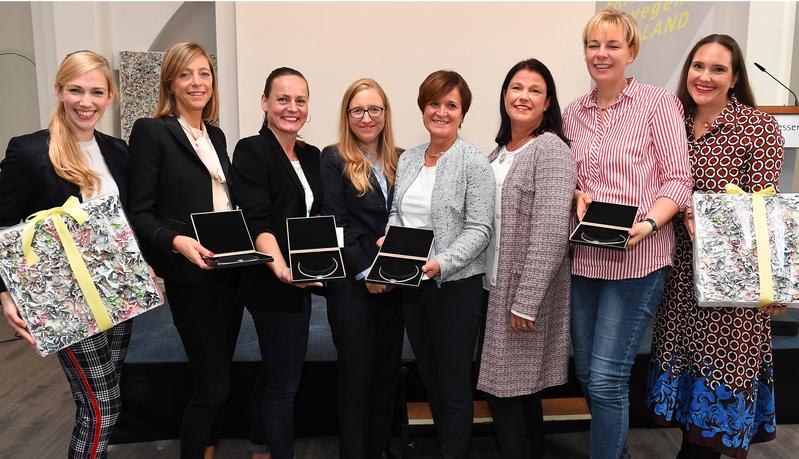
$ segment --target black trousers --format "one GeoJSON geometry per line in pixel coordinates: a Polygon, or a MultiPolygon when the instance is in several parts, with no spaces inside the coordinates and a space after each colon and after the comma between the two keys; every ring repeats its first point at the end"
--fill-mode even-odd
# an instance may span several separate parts
{"type": "Polygon", "coordinates": [[[202,459],[206,446],[215,445],[220,438],[222,425],[222,410],[230,391],[230,364],[234,353],[242,318],[243,307],[232,303],[237,272],[233,271],[213,271],[206,275],[203,285],[195,286],[165,281],[166,292],[175,324],[188,358],[192,373],[193,385],[190,399],[185,409],[180,432],[181,448],[181,459],[202,459]]]}
{"type": "Polygon", "coordinates": [[[715,451],[710,448],[688,442],[685,436],[683,436],[681,447],[676,459],[721,459],[721,453],[715,451]]]}
{"type": "Polygon", "coordinates": [[[293,459],[295,455],[293,434],[294,420],[294,400],[300,384],[308,344],[311,301],[310,293],[304,292],[298,312],[278,312],[256,307],[249,307],[257,333],[262,360],[257,378],[252,390],[250,410],[250,452],[271,452],[272,459],[293,459]]]}
{"type": "Polygon", "coordinates": [[[444,459],[465,458],[469,443],[473,421],[472,366],[481,313],[482,293],[482,275],[476,275],[462,280],[445,282],[439,286],[433,281],[424,281],[420,289],[403,291],[403,305],[407,331],[432,411],[440,446],[440,457],[444,459]]]}
{"type": "Polygon", "coordinates": [[[348,278],[329,283],[327,299],[327,314],[338,356],[338,422],[340,439],[339,450],[341,459],[366,459],[388,450],[394,416],[404,329],[400,297],[397,291],[375,295],[369,293],[363,282],[348,278]]]}
{"type": "Polygon", "coordinates": [[[502,459],[539,459],[543,458],[544,438],[543,416],[540,393],[504,398],[485,393],[485,397],[493,418],[497,441],[502,459]]]}

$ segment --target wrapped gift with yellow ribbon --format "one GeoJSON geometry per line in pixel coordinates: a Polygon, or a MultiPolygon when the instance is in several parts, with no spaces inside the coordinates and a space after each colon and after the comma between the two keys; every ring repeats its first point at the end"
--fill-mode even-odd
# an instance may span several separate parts
{"type": "Polygon", "coordinates": [[[784,303],[791,307],[799,307],[799,194],[779,194],[771,187],[752,193],[746,193],[736,184],[728,184],[725,188],[726,193],[693,193],[693,208],[695,226],[694,249],[694,278],[698,306],[721,307],[737,306],[752,307],[761,307],[775,302],[784,303]]]}
{"type": "Polygon", "coordinates": [[[23,223],[0,232],[0,274],[9,292],[14,299],[41,355],[46,356],[164,303],[163,299],[151,277],[117,195],[111,194],[82,203],[75,197],[70,197],[62,206],[40,211],[32,215],[23,223]]]}

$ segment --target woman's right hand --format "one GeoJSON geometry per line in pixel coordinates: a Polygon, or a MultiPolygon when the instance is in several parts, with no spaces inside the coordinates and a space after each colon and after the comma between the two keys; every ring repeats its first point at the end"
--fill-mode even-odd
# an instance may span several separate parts
{"type": "Polygon", "coordinates": [[[694,217],[692,207],[687,207],[683,213],[683,222],[687,230],[691,240],[693,241],[694,237],[695,229],[694,217]]]}
{"type": "Polygon", "coordinates": [[[313,282],[294,284],[293,280],[290,267],[286,266],[279,269],[275,272],[276,277],[282,282],[289,285],[300,288],[315,287],[323,287],[323,284],[320,282],[313,282]]]}
{"type": "Polygon", "coordinates": [[[592,201],[592,197],[589,193],[578,190],[575,190],[573,194],[576,205],[576,212],[578,220],[581,222],[588,208],[592,201]]]}
{"type": "Polygon", "coordinates": [[[206,270],[214,269],[209,265],[205,262],[204,257],[211,257],[215,256],[212,252],[205,248],[195,239],[182,235],[178,235],[173,239],[172,244],[173,249],[178,252],[191,262],[200,268],[206,270]]]}
{"type": "Polygon", "coordinates": [[[380,294],[390,292],[395,288],[393,286],[385,284],[377,284],[373,283],[365,282],[365,285],[370,294],[380,294]]]}
{"type": "Polygon", "coordinates": [[[4,292],[0,292],[0,303],[2,303],[3,311],[9,326],[27,342],[30,347],[35,347],[35,343],[24,322],[21,317],[18,309],[13,299],[9,293],[6,291],[4,292]]]}

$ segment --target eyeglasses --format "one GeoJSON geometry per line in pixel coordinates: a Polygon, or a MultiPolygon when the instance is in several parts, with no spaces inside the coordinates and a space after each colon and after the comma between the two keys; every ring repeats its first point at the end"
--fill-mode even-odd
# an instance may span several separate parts
{"type": "Polygon", "coordinates": [[[366,109],[359,107],[348,110],[349,116],[353,119],[357,120],[362,119],[367,112],[372,119],[381,117],[384,111],[384,107],[373,106],[366,109]]]}

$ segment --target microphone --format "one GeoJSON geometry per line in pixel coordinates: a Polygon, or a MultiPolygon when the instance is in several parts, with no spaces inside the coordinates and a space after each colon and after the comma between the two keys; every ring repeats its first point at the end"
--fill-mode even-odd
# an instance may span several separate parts
{"type": "Polygon", "coordinates": [[[793,91],[770,73],[761,65],[754,61],[754,65],[760,70],[768,75],[773,79],[779,84],[786,89],[793,95],[794,99],[794,105],[799,107],[799,100],[795,92],[793,91]]]}

